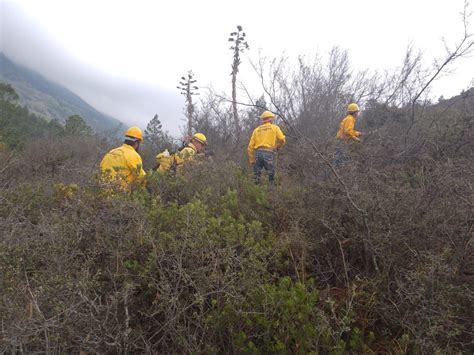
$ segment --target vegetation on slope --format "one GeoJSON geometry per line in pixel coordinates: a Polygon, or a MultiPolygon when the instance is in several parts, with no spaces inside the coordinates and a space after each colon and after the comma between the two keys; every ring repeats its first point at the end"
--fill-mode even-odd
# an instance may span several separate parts
{"type": "MultiPolygon", "coordinates": [[[[99,160],[107,149],[106,143],[92,135],[56,136],[50,139],[27,137],[21,152],[8,149],[1,152],[2,170],[0,181],[0,274],[2,333],[1,352],[91,352],[236,353],[455,352],[472,350],[472,323],[473,283],[466,265],[472,230],[472,191],[467,179],[472,172],[472,147],[463,143],[466,122],[458,111],[448,111],[441,117],[450,124],[430,130],[423,148],[414,154],[400,155],[405,144],[393,142],[395,126],[377,132],[379,138],[351,148],[352,163],[337,170],[339,177],[348,183],[350,196],[366,213],[365,217],[353,208],[346,192],[324,163],[311,157],[306,147],[290,141],[287,151],[281,156],[279,182],[274,191],[254,184],[248,171],[221,152],[202,165],[188,169],[183,177],[149,172],[147,189],[128,195],[102,189],[95,177],[99,160]]],[[[394,117],[404,112],[373,105],[365,115],[394,117]]]]}

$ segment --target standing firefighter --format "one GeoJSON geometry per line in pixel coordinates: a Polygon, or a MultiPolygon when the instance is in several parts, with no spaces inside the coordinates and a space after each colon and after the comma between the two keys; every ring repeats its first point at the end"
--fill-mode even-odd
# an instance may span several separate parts
{"type": "Polygon", "coordinates": [[[336,136],[337,140],[351,140],[360,142],[359,137],[361,133],[355,130],[354,128],[359,112],[359,107],[356,103],[352,103],[348,105],[347,112],[347,116],[341,121],[339,129],[336,136]]]}
{"type": "Polygon", "coordinates": [[[273,186],[275,174],[275,161],[276,153],[285,143],[285,136],[277,125],[273,124],[272,121],[276,116],[270,111],[264,111],[260,117],[262,119],[263,123],[253,131],[248,147],[248,155],[250,164],[253,164],[254,173],[256,183],[259,183],[262,169],[266,170],[269,176],[269,181],[273,186]]]}
{"type": "Polygon", "coordinates": [[[113,182],[119,186],[123,191],[130,191],[133,186],[143,185],[145,173],[142,166],[142,159],[138,153],[141,143],[143,143],[143,135],[141,129],[137,127],[130,127],[125,134],[125,139],[123,145],[110,151],[106,154],[101,162],[100,167],[102,173],[105,181],[113,182]]]}
{"type": "MultiPolygon", "coordinates": [[[[347,108],[347,115],[341,122],[337,133],[336,138],[339,142],[344,141],[353,141],[360,142],[360,138],[361,132],[354,129],[355,124],[357,118],[359,114],[359,106],[355,103],[350,103],[347,108]]],[[[350,161],[350,157],[345,154],[346,147],[342,143],[338,143],[335,154],[335,165],[340,166],[350,161]]]]}

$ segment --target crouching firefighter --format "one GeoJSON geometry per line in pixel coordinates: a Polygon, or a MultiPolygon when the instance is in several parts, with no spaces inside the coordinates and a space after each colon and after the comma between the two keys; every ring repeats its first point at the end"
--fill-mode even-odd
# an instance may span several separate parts
{"type": "Polygon", "coordinates": [[[279,126],[272,123],[272,120],[276,117],[271,111],[264,111],[260,117],[262,119],[263,123],[253,131],[248,147],[248,153],[249,161],[253,166],[255,181],[258,185],[262,170],[265,169],[268,174],[270,184],[274,185],[276,156],[277,151],[284,145],[286,140],[284,135],[279,126]]]}
{"type": "Polygon", "coordinates": [[[173,154],[171,154],[166,150],[158,154],[155,159],[157,163],[157,170],[162,172],[169,171],[175,172],[179,174],[183,174],[183,167],[187,164],[191,162],[196,162],[199,158],[199,157],[203,156],[207,145],[207,139],[205,135],[201,133],[196,133],[191,137],[190,141],[184,148],[173,154]]]}

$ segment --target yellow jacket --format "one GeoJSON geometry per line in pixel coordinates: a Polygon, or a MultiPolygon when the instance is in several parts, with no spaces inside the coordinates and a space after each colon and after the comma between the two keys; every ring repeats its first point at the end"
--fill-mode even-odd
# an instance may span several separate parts
{"type": "Polygon", "coordinates": [[[285,144],[286,140],[285,136],[281,130],[278,126],[269,122],[265,122],[254,130],[251,137],[248,147],[248,156],[251,163],[255,163],[255,150],[262,149],[274,151],[280,148],[285,144]]]}
{"type": "Polygon", "coordinates": [[[349,114],[341,121],[339,129],[336,136],[336,139],[343,140],[351,140],[360,141],[359,137],[361,132],[354,130],[355,123],[356,121],[355,117],[349,114]]]}
{"type": "Polygon", "coordinates": [[[158,171],[169,171],[173,165],[175,157],[168,152],[166,151],[158,154],[155,158],[155,159],[158,165],[159,163],[158,171]]]}
{"type": "Polygon", "coordinates": [[[187,162],[189,162],[194,160],[197,154],[197,150],[193,143],[189,143],[187,146],[180,151],[176,153],[175,154],[176,169],[177,173],[181,173],[182,171],[183,165],[187,162]]]}
{"type": "Polygon", "coordinates": [[[125,144],[108,152],[101,161],[100,168],[102,172],[112,179],[118,181],[121,186],[124,190],[129,190],[133,184],[143,184],[145,173],[142,166],[142,159],[132,146],[125,144]]]}

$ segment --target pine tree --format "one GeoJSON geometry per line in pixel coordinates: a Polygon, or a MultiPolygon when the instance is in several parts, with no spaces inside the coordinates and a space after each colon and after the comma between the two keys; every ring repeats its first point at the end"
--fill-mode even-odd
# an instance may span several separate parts
{"type": "Polygon", "coordinates": [[[162,129],[162,124],[157,114],[155,114],[152,120],[148,123],[144,133],[144,137],[147,143],[149,143],[152,149],[155,149],[161,146],[161,141],[163,141],[164,137],[164,133],[162,129]]]}
{"type": "Polygon", "coordinates": [[[92,127],[88,126],[84,119],[81,116],[77,115],[72,115],[66,120],[64,130],[66,135],[73,136],[82,136],[91,135],[93,132],[92,127]]]}

